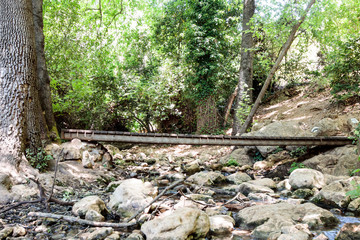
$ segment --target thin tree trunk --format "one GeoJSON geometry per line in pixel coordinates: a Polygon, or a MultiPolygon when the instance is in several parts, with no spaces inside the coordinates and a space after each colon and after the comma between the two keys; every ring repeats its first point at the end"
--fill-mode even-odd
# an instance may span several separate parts
{"type": "Polygon", "coordinates": [[[227,123],[228,119],[228,117],[229,117],[233,102],[234,102],[236,96],[237,96],[239,88],[239,85],[237,85],[234,91],[231,96],[230,96],[227,104],[226,111],[224,117],[224,121],[223,126],[225,127],[227,123]]]}
{"type": "Polygon", "coordinates": [[[295,38],[297,30],[303,22],[304,21],[307,14],[316,0],[311,0],[307,6],[304,12],[304,13],[298,22],[294,25],[290,34],[287,40],[282,47],[282,48],[277,59],[268,76],[252,108],[250,113],[245,121],[245,122],[239,132],[239,134],[241,134],[245,133],[248,128],[249,127],[253,117],[259,106],[261,102],[262,98],[263,98],[270,83],[272,78],[279,67],[281,62],[283,58],[286,54],[292,43],[295,38]]]}
{"type": "Polygon", "coordinates": [[[253,73],[253,35],[250,23],[255,11],[255,0],[244,0],[243,5],[244,10],[243,14],[242,31],[241,54],[241,60],[239,81],[237,86],[238,90],[237,96],[235,100],[233,126],[232,135],[235,135],[238,131],[240,127],[240,121],[237,112],[241,106],[240,105],[242,102],[244,106],[252,103],[253,73]]]}
{"type": "Polygon", "coordinates": [[[37,61],[37,81],[39,98],[42,111],[42,115],[40,121],[42,131],[46,131],[46,133],[51,140],[59,139],[59,135],[56,126],[56,124],[53,112],[51,96],[50,79],[47,69],[45,58],[44,45],[43,22],[43,0],[32,0],[33,11],[33,15],[35,31],[35,38],[37,61]],[[45,121],[41,120],[45,117],[45,121]]]}
{"type": "Polygon", "coordinates": [[[31,13],[31,0],[18,0],[14,1],[0,0],[0,143],[0,169],[4,170],[18,167],[24,150],[28,102],[32,100],[29,96],[29,89],[36,80],[36,57],[33,44],[34,40],[33,24],[31,13]]]}

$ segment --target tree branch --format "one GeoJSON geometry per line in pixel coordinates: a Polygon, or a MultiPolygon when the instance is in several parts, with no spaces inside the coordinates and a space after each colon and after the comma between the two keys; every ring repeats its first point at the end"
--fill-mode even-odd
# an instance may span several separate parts
{"type": "Polygon", "coordinates": [[[30,212],[27,216],[34,217],[32,216],[37,217],[51,218],[63,220],[67,221],[71,223],[79,223],[79,224],[92,226],[99,227],[104,227],[123,228],[130,227],[136,225],[136,223],[119,223],[99,222],[93,221],[77,218],[79,217],[74,217],[70,216],[62,215],[48,213],[36,212],[30,212]]]}

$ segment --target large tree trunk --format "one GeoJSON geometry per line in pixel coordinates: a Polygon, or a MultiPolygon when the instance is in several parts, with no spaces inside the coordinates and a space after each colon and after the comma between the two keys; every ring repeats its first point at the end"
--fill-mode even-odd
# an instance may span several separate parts
{"type": "Polygon", "coordinates": [[[35,39],[37,59],[37,69],[39,92],[39,98],[41,106],[46,122],[46,126],[41,127],[48,130],[48,135],[52,138],[58,138],[59,136],[57,129],[52,107],[51,95],[50,82],[50,78],[47,69],[45,58],[44,45],[43,22],[43,0],[32,0],[35,31],[35,39]]]}
{"type": "Polygon", "coordinates": [[[252,103],[253,73],[253,39],[250,21],[254,14],[255,10],[255,0],[244,0],[243,5],[244,13],[243,11],[242,31],[241,54],[241,61],[239,81],[237,88],[238,88],[238,93],[235,102],[234,111],[233,126],[232,135],[238,133],[241,123],[239,119],[238,112],[239,110],[243,115],[248,105],[252,103]],[[240,110],[244,107],[243,111],[240,110]]]}
{"type": "Polygon", "coordinates": [[[262,98],[263,98],[270,83],[272,78],[279,67],[281,62],[283,58],[286,54],[296,36],[296,33],[298,29],[305,19],[306,16],[309,11],[314,3],[317,1],[315,0],[310,0],[310,1],[300,19],[297,21],[293,27],[291,32],[287,40],[282,47],[282,48],[276,61],[269,73],[265,82],[251,110],[239,132],[239,134],[241,134],[245,133],[248,128],[249,127],[253,117],[261,102],[262,98]]]}
{"type": "Polygon", "coordinates": [[[54,140],[59,138],[59,137],[53,112],[51,96],[50,82],[50,78],[47,69],[45,58],[44,45],[43,22],[43,0],[32,0],[33,11],[33,15],[35,31],[35,38],[37,61],[37,82],[39,98],[42,111],[43,115],[40,120],[41,130],[47,134],[50,139],[54,140]],[[45,121],[41,119],[45,118],[45,121]]]}
{"type": "Polygon", "coordinates": [[[36,58],[34,46],[34,35],[33,28],[31,0],[0,0],[0,143],[0,168],[10,168],[17,167],[21,161],[21,157],[24,151],[28,102],[32,100],[29,96],[29,89],[36,80],[36,58]]]}

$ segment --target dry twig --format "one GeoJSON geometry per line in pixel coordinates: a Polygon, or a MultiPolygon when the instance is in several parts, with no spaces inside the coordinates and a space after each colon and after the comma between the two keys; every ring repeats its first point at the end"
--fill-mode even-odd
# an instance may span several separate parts
{"type": "Polygon", "coordinates": [[[97,227],[104,227],[123,228],[130,227],[136,225],[136,222],[130,223],[115,223],[103,222],[99,222],[82,219],[75,217],[63,215],[47,213],[37,212],[31,212],[27,215],[29,216],[51,218],[63,220],[67,221],[71,223],[78,223],[83,225],[87,225],[97,227]]]}

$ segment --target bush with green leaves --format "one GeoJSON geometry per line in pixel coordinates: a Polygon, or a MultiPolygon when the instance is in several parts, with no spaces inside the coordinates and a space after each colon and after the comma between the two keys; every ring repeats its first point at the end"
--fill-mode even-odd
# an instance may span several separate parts
{"type": "Polygon", "coordinates": [[[329,59],[330,64],[326,66],[325,70],[327,74],[330,78],[331,88],[331,92],[336,99],[341,100],[346,100],[352,97],[356,96],[360,96],[359,91],[360,93],[360,37],[351,38],[347,41],[343,42],[339,41],[338,49],[336,49],[330,54],[329,59]]]}
{"type": "Polygon", "coordinates": [[[230,158],[226,164],[224,165],[227,166],[239,166],[239,164],[234,158],[230,157],[230,158]]]}
{"type": "Polygon", "coordinates": [[[294,170],[302,168],[308,168],[302,163],[293,162],[291,165],[291,169],[290,167],[289,171],[291,174],[294,170]]]}
{"type": "Polygon", "coordinates": [[[46,171],[49,165],[49,160],[50,162],[53,158],[52,155],[47,154],[45,150],[41,147],[37,149],[36,150],[28,148],[27,150],[26,148],[26,157],[29,162],[30,165],[35,168],[42,172],[46,171]]]}

